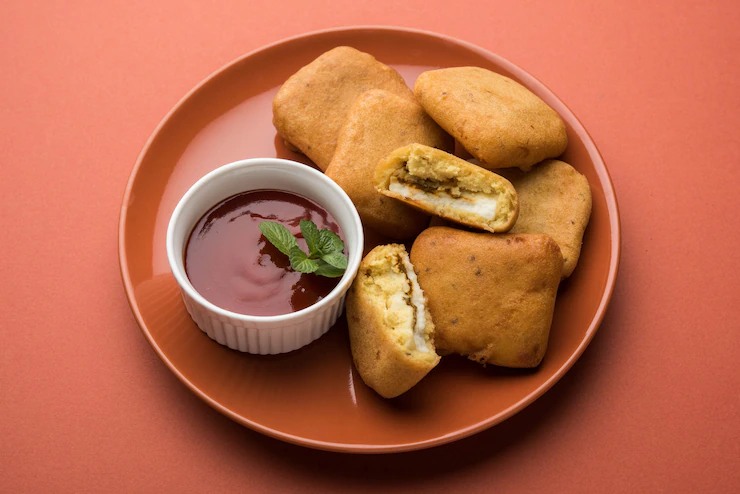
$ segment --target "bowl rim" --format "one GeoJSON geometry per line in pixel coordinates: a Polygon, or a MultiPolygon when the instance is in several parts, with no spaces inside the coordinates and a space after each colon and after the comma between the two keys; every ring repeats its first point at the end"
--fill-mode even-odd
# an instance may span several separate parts
{"type": "MultiPolygon", "coordinates": [[[[219,316],[246,323],[262,325],[274,323],[283,324],[297,321],[336,302],[347,291],[357,272],[362,258],[364,237],[361,220],[356,208],[345,191],[326,175],[307,165],[287,159],[266,157],[256,157],[239,160],[222,165],[199,178],[181,197],[171,215],[166,232],[166,249],[168,264],[179,287],[193,300],[207,310],[219,316]],[[348,266],[337,284],[325,297],[305,308],[289,313],[265,316],[245,314],[222,308],[207,299],[194,288],[185,271],[183,263],[177,262],[177,258],[183,256],[175,250],[175,234],[176,226],[190,202],[203,193],[221,177],[243,170],[262,171],[266,173],[283,173],[287,171],[310,176],[339,199],[338,205],[348,210],[354,231],[348,231],[347,225],[341,225],[345,236],[352,234],[359,247],[352,250],[347,245],[348,255],[348,266]]],[[[326,205],[315,199],[306,197],[326,210],[326,205]]],[[[241,192],[247,192],[266,189],[252,189],[246,188],[241,192]]],[[[196,215],[199,219],[206,213],[207,209],[196,215]]],[[[302,195],[296,192],[285,190],[291,194],[302,195]]],[[[340,220],[333,215],[336,222],[340,220]]],[[[277,187],[273,190],[283,190],[277,187]]],[[[189,233],[191,229],[185,229],[189,233]]]]}

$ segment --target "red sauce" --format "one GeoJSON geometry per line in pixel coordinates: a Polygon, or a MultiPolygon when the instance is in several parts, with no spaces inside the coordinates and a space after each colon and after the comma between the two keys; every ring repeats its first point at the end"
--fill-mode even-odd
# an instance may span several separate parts
{"type": "Polygon", "coordinates": [[[332,278],[296,272],[291,269],[288,258],[263,237],[258,227],[263,220],[279,221],[298,237],[298,244],[307,252],[306,244],[300,233],[299,222],[309,218],[321,229],[330,229],[341,236],[337,223],[323,208],[306,198],[287,192],[272,190],[260,190],[241,193],[226,199],[209,210],[198,222],[191,233],[185,248],[185,270],[194,288],[205,298],[221,308],[248,315],[265,316],[291,313],[310,306],[325,297],[337,284],[340,278],[332,278]]]}

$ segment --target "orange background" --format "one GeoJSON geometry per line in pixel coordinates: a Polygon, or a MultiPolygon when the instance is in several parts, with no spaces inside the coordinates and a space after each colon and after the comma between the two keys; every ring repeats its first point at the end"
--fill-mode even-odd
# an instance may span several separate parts
{"type": "Polygon", "coordinates": [[[740,488],[740,233],[738,222],[740,174],[740,6],[735,2],[662,2],[666,5],[646,7],[644,2],[537,2],[459,1],[285,2],[259,0],[247,2],[3,2],[0,9],[0,142],[2,238],[0,245],[0,295],[3,337],[0,353],[0,492],[201,492],[208,491],[405,492],[418,487],[428,491],[581,492],[737,492],[740,488]],[[314,451],[263,437],[218,414],[187,390],[158,359],[137,327],[124,296],[117,259],[118,214],[125,185],[139,151],[165,113],[205,76],[242,54],[286,37],[328,27],[367,24],[397,25],[430,30],[469,41],[509,59],[545,83],[571,108],[594,138],[610,171],[619,199],[623,237],[621,266],[613,302],[595,339],[570,372],[542,398],[506,422],[465,440],[429,450],[395,455],[361,456],[314,451]]]}

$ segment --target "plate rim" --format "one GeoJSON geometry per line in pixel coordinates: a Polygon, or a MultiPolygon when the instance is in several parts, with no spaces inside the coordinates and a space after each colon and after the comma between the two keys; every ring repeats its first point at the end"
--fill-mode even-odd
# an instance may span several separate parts
{"type": "Polygon", "coordinates": [[[614,292],[621,258],[621,223],[616,193],[607,167],[591,135],[572,111],[549,87],[531,74],[504,57],[475,44],[449,35],[421,29],[386,25],[358,25],[327,28],[290,36],[258,47],[223,64],[201,80],[181,98],[162,118],[150,134],[138,155],[128,178],[122,199],[118,222],[118,246],[119,268],[128,304],[141,331],[157,355],[175,376],[197,396],[217,411],[238,423],[262,434],[297,445],[321,450],[348,453],[397,453],[431,448],[465,438],[494,426],[508,419],[538,399],[561,379],[581,356],[592,340],[603,321],[614,292]],[[597,307],[595,315],[576,349],[563,364],[533,391],[504,410],[488,418],[452,432],[428,439],[400,444],[357,444],[333,442],[307,438],[268,427],[237,414],[209,396],[183,375],[164,353],[150,333],[139,309],[130,275],[126,250],[126,227],[127,215],[135,183],[144,160],[161,131],[191,98],[223,73],[253,56],[281,45],[295,43],[307,39],[341,33],[350,33],[367,32],[404,33],[433,38],[463,47],[503,66],[525,85],[532,84],[541,86],[562,108],[576,129],[588,138],[583,141],[584,147],[594,162],[594,169],[603,190],[611,235],[611,255],[604,290],[597,307]]]}

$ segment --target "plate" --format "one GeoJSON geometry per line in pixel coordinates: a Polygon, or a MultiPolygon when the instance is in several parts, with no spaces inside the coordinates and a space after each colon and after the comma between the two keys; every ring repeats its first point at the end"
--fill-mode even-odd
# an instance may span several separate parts
{"type": "Polygon", "coordinates": [[[522,69],[496,55],[465,42],[429,32],[383,27],[329,29],[285,40],[251,52],[215,72],[184,97],[161,122],[144,147],[132,171],[123,200],[119,229],[119,255],[123,282],[134,315],[155,352],[185,385],[217,411],[252,429],[289,442],[320,449],[350,452],[385,452],[415,450],[451,442],[498,424],[533,402],[562,377],[587,347],[601,322],[613,290],[619,259],[619,217],[610,177],[594,143],[578,120],[552,92],[522,69]],[[284,148],[271,123],[271,101],[281,83],[295,71],[325,51],[339,45],[351,45],[396,68],[411,86],[419,73],[430,68],[470,65],[491,69],[521,82],[555,109],[565,119],[570,144],[563,158],[587,177],[592,188],[593,208],[578,268],[560,287],[548,351],[541,366],[533,371],[516,371],[480,366],[460,357],[447,357],[417,386],[397,399],[384,400],[365,386],[353,368],[343,318],[321,339],[302,349],[285,355],[257,356],[235,352],[207,338],[188,317],[166,259],[165,234],[168,220],[179,198],[198,178],[214,168],[245,157],[274,156],[308,162],[303,157],[284,148]]]}

